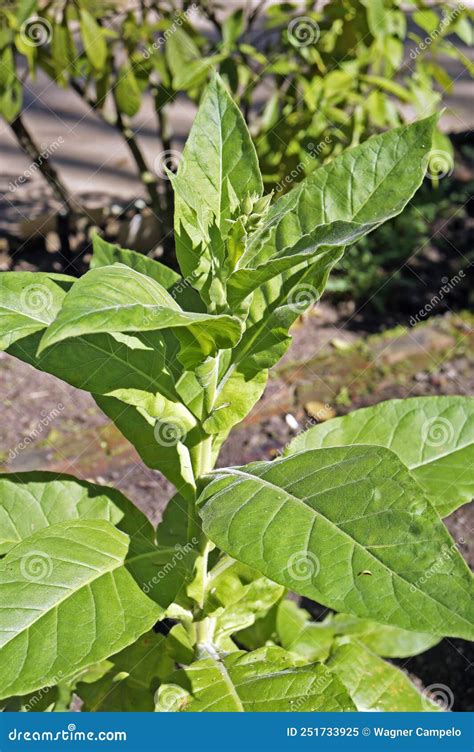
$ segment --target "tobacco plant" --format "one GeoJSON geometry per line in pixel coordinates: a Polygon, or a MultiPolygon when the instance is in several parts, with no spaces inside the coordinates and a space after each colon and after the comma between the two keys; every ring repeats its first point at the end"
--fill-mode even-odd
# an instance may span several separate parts
{"type": "Polygon", "coordinates": [[[181,275],[151,259],[95,238],[91,269],[80,279],[53,273],[10,272],[0,275],[1,346],[10,354],[91,394],[99,406],[133,445],[148,466],[162,472],[177,488],[157,529],[119,490],[43,471],[2,475],[0,484],[0,696],[6,709],[65,709],[74,690],[84,710],[263,711],[437,710],[437,706],[383,657],[404,657],[423,651],[445,636],[473,639],[472,575],[441,519],[471,498],[473,490],[474,403],[466,397],[435,397],[391,401],[316,426],[298,436],[277,460],[214,469],[222,443],[263,394],[269,370],[289,347],[291,325],[323,292],[329,273],[349,245],[403,210],[423,179],[435,121],[433,117],[376,136],[335,158],[276,201],[264,193],[257,158],[242,115],[217,75],[204,94],[176,175],[170,175],[175,195],[175,240],[181,275]],[[327,607],[326,619],[316,622],[287,595],[292,591],[327,607]]]}

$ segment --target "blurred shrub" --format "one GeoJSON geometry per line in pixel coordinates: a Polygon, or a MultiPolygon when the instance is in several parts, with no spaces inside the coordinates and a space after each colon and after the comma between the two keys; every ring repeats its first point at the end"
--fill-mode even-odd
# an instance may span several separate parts
{"type": "MultiPolygon", "coordinates": [[[[152,0],[108,2],[100,0],[6,0],[0,10],[0,112],[69,210],[72,204],[58,175],[47,171],[50,157],[41,153],[22,119],[22,90],[29,77],[34,78],[40,68],[60,87],[71,87],[96,114],[121,134],[134,160],[152,208],[160,223],[160,242],[171,245],[173,199],[165,169],[174,170],[180,154],[169,121],[169,107],[181,94],[197,102],[212,68],[218,67],[244,112],[252,129],[267,187],[282,193],[320,164],[382,129],[400,124],[407,115],[425,116],[439,109],[443,94],[450,91],[453,83],[439,58],[441,54],[460,59],[472,74],[474,67],[456,46],[456,39],[468,45],[472,40],[471,12],[462,4],[439,3],[432,8],[425,0],[416,0],[409,9],[399,0],[333,0],[322,7],[322,3],[239,3],[230,11],[226,2],[160,2],[152,0]],[[131,123],[140,110],[145,97],[152,100],[156,114],[157,156],[151,165],[147,160],[131,123]]],[[[433,175],[445,171],[445,163],[451,159],[450,142],[438,132],[436,139],[433,175]]]]}

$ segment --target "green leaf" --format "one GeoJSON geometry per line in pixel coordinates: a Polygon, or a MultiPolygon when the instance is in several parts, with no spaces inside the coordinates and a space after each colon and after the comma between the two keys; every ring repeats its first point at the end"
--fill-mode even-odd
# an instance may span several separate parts
{"type": "Polygon", "coordinates": [[[128,63],[119,69],[116,85],[114,91],[115,100],[121,113],[131,117],[137,114],[140,109],[141,103],[141,91],[131,66],[128,63]]]}
{"type": "MultiPolygon", "coordinates": [[[[54,280],[51,275],[39,272],[5,272],[0,275],[0,349],[6,349],[17,340],[35,332],[42,330],[52,322],[59,311],[65,294],[63,287],[68,278],[64,277],[63,286],[60,280],[54,280]]],[[[70,282],[74,283],[74,278],[70,277],[70,282]]]]}
{"type": "Polygon", "coordinates": [[[216,316],[183,311],[170,294],[154,280],[124,265],[115,265],[90,270],[75,283],[64,299],[62,308],[43,336],[39,348],[39,354],[52,345],[69,338],[96,333],[153,331],[175,327],[187,327],[196,338],[205,353],[209,355],[216,347],[229,348],[239,340],[241,331],[239,321],[229,316],[216,316]]]}
{"type": "Polygon", "coordinates": [[[308,612],[300,608],[293,601],[285,600],[279,604],[277,614],[276,627],[279,640],[285,649],[299,654],[309,661],[325,661],[329,656],[332,645],[334,641],[335,631],[333,627],[325,622],[312,622],[308,612]]]}
{"type": "Polygon", "coordinates": [[[251,653],[238,652],[232,653],[221,659],[205,658],[174,674],[158,689],[156,711],[161,712],[262,712],[321,711],[330,712],[355,710],[352,702],[337,678],[322,665],[296,666],[294,658],[279,647],[260,649],[251,653]]]}
{"type": "Polygon", "coordinates": [[[327,623],[332,627],[335,635],[345,637],[363,644],[375,654],[389,658],[404,658],[419,654],[429,649],[439,642],[439,638],[433,635],[405,630],[368,620],[345,614],[338,614],[329,618],[327,623]]]}
{"type": "Polygon", "coordinates": [[[17,474],[0,474],[0,554],[4,554],[11,548],[37,531],[54,524],[76,519],[104,519],[131,535],[140,529],[142,536],[150,524],[145,515],[117,490],[79,480],[71,476],[45,472],[26,472],[17,474]]]}
{"type": "Polygon", "coordinates": [[[236,270],[229,278],[227,284],[228,299],[231,306],[236,306],[247,296],[266,282],[297,266],[298,264],[314,262],[317,253],[323,253],[332,247],[341,248],[353,243],[378,226],[371,223],[362,224],[350,222],[334,222],[327,225],[318,226],[291,246],[281,250],[264,263],[254,268],[244,268],[236,270]]]}
{"type": "Polygon", "coordinates": [[[96,233],[93,237],[93,253],[90,265],[92,269],[112,265],[118,263],[123,264],[153,279],[170,292],[175,284],[180,283],[181,276],[165,265],[141,253],[122,248],[118,245],[110,243],[106,241],[96,233]]]}
{"type": "MultiPolygon", "coordinates": [[[[182,273],[185,278],[203,273],[207,274],[213,260],[208,249],[211,228],[215,223],[223,238],[230,229],[229,221],[247,195],[261,196],[263,189],[256,153],[243,117],[220,78],[217,74],[205,92],[185,146],[177,174],[172,180],[175,191],[175,229],[178,259],[182,273]]],[[[198,282],[195,276],[193,284],[198,282]]]]}
{"type": "Polygon", "coordinates": [[[420,693],[401,670],[383,660],[369,651],[361,643],[340,645],[329,659],[327,665],[338,677],[355,703],[358,711],[369,712],[424,712],[441,710],[440,708],[420,693]]]}
{"type": "Polygon", "coordinates": [[[384,446],[392,450],[409,469],[441,516],[445,517],[474,496],[474,475],[470,469],[474,461],[474,398],[461,396],[432,396],[382,402],[375,406],[358,410],[343,417],[336,418],[313,427],[295,438],[286,450],[286,454],[293,454],[302,450],[361,444],[384,446]]]}
{"type": "Polygon", "coordinates": [[[433,116],[368,139],[362,145],[345,151],[329,163],[317,169],[307,178],[272,205],[263,228],[256,232],[241,260],[241,266],[256,266],[281,249],[292,245],[301,235],[310,233],[316,226],[338,221],[365,223],[380,223],[400,213],[421,183],[426,171],[426,156],[431,148],[432,134],[438,116],[433,116]]]}
{"type": "Polygon", "coordinates": [[[140,637],[136,642],[108,660],[111,664],[108,672],[97,681],[82,681],[77,684],[76,692],[83,701],[82,712],[149,712],[154,710],[154,693],[161,679],[173,670],[173,663],[165,652],[165,636],[153,632],[149,632],[140,637]]]}
{"type": "Polygon", "coordinates": [[[219,60],[221,56],[215,56],[204,58],[199,48],[189,34],[183,29],[174,25],[171,32],[167,37],[165,50],[166,60],[171,71],[173,88],[178,91],[183,90],[185,91],[202,85],[205,81],[212,66],[219,60]]]}
{"type": "Polygon", "coordinates": [[[0,563],[0,598],[2,605],[0,616],[0,660],[3,668],[0,680],[0,698],[26,693],[65,679],[86,666],[99,661],[127,646],[152,627],[161,611],[140,589],[125,566],[129,538],[107,522],[100,520],[74,520],[56,524],[38,531],[12,549],[0,563]]]}
{"type": "Polygon", "coordinates": [[[238,468],[222,469],[207,477],[200,498],[200,510],[204,531],[213,542],[231,556],[252,566],[274,581],[340,612],[347,612],[410,630],[471,639],[474,633],[473,577],[444,526],[405,467],[394,453],[381,447],[360,446],[306,451],[271,463],[261,462],[238,468]]]}
{"type": "Polygon", "coordinates": [[[105,68],[107,57],[107,45],[103,29],[99,25],[93,16],[84,8],[80,8],[80,27],[85,53],[93,69],[100,72],[105,68]]]}

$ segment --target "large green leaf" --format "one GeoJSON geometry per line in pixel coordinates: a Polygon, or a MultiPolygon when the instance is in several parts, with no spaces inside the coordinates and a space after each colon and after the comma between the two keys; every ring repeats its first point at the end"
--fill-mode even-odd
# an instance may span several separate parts
{"type": "Polygon", "coordinates": [[[164,611],[177,596],[192,572],[195,556],[194,545],[186,545],[186,539],[180,541],[180,546],[163,543],[157,545],[156,534],[149,520],[138,508],[116,489],[78,480],[71,476],[45,472],[28,472],[19,474],[0,475],[0,554],[5,553],[18,543],[37,531],[58,523],[76,519],[106,519],[131,538],[126,560],[126,565],[138,584],[164,611]]]}
{"type": "Polygon", "coordinates": [[[474,398],[462,396],[432,396],[382,402],[375,406],[355,411],[343,417],[336,418],[316,426],[297,436],[285,451],[288,455],[302,450],[360,444],[377,445],[387,447],[397,454],[424,490],[439,513],[444,517],[463,504],[470,501],[474,495],[474,474],[472,470],[474,459],[474,398]]]}
{"type": "Polygon", "coordinates": [[[9,551],[0,564],[0,661],[2,668],[0,679],[0,698],[27,693],[69,677],[82,668],[121,650],[151,628],[161,613],[160,608],[142,592],[125,566],[129,538],[104,520],[74,520],[56,524],[38,531],[9,551]]]}
{"type": "Polygon", "coordinates": [[[71,476],[45,472],[28,472],[16,474],[0,474],[0,554],[4,554],[11,548],[37,531],[54,524],[75,519],[101,519],[106,520],[119,527],[129,535],[139,532],[143,536],[148,536],[152,528],[145,515],[117,490],[79,480],[71,476]]]}
{"type": "Polygon", "coordinates": [[[395,454],[386,448],[361,446],[306,451],[271,463],[266,462],[219,470],[207,477],[200,499],[203,528],[210,539],[229,555],[254,567],[271,579],[338,611],[351,613],[410,630],[471,639],[474,634],[473,578],[449,534],[417,484],[395,454]]]}
{"type": "Polygon", "coordinates": [[[45,332],[40,343],[39,353],[54,344],[69,338],[96,333],[152,331],[177,327],[187,327],[196,338],[206,355],[217,347],[231,347],[240,339],[241,328],[238,320],[226,315],[216,316],[184,311],[167,291],[153,279],[122,264],[115,264],[111,266],[92,269],[76,282],[64,298],[63,305],[55,319],[45,332]]]}
{"type": "Polygon", "coordinates": [[[254,234],[241,260],[241,266],[254,266],[264,261],[278,251],[293,244],[300,237],[311,232],[315,227],[337,221],[380,223],[401,212],[422,181],[426,170],[426,157],[431,148],[432,134],[438,116],[436,115],[373,137],[353,149],[349,149],[329,163],[319,168],[287,194],[278,199],[270,210],[264,226],[254,234]]]}
{"type": "Polygon", "coordinates": [[[157,695],[157,710],[163,712],[265,712],[316,711],[333,712],[355,710],[352,702],[338,679],[322,665],[297,666],[293,656],[280,648],[260,648],[250,653],[238,652],[232,653],[221,659],[205,658],[173,674],[169,679],[169,683],[161,686],[157,695]]]}
{"type": "Polygon", "coordinates": [[[263,189],[256,153],[244,119],[219,76],[215,75],[205,92],[188,138],[176,176],[173,180],[175,191],[175,227],[177,256],[183,276],[192,279],[194,284],[198,283],[197,277],[201,274],[207,276],[212,264],[217,263],[217,258],[211,258],[209,248],[211,228],[214,224],[223,238],[230,229],[229,219],[238,212],[240,204],[247,195],[260,196],[263,189]]]}
{"type": "Polygon", "coordinates": [[[441,709],[430,701],[427,697],[422,695],[401,670],[383,660],[369,651],[360,643],[350,643],[341,646],[336,649],[327,664],[338,677],[355,703],[358,711],[384,712],[409,712],[438,711],[441,709]]]}

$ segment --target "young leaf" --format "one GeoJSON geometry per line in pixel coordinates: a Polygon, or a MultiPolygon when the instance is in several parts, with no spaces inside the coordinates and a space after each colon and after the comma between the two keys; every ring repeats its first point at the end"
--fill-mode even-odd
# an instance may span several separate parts
{"type": "Polygon", "coordinates": [[[355,703],[358,711],[367,712],[437,712],[441,708],[422,695],[401,670],[383,660],[369,651],[360,643],[342,644],[337,648],[329,660],[327,665],[338,677],[355,703]]]}
{"type": "Polygon", "coordinates": [[[335,636],[340,636],[362,643],[372,652],[380,656],[388,658],[403,658],[417,655],[429,649],[439,642],[439,638],[430,634],[410,631],[382,624],[366,619],[362,619],[346,614],[336,614],[328,619],[327,623],[333,628],[335,636]]]}
{"type": "Polygon", "coordinates": [[[163,684],[158,691],[156,710],[160,712],[287,712],[308,711],[333,712],[355,710],[352,702],[337,678],[322,665],[297,666],[295,658],[281,648],[260,648],[252,653],[234,652],[221,659],[205,658],[170,676],[167,684],[163,684]]]}
{"type": "Polygon", "coordinates": [[[74,520],[43,528],[13,548],[0,563],[0,598],[2,605],[0,616],[0,661],[3,669],[0,678],[0,698],[24,694],[65,679],[87,665],[97,662],[122,649],[152,627],[162,612],[138,587],[125,566],[128,544],[127,536],[103,520],[74,520]]]}
{"type": "Polygon", "coordinates": [[[80,681],[76,687],[76,692],[83,701],[82,712],[149,712],[154,710],[154,694],[160,680],[173,671],[173,663],[164,650],[166,639],[163,635],[149,632],[140,637],[136,642],[109,659],[110,665],[109,671],[97,681],[80,681]]]}
{"type": "Polygon", "coordinates": [[[293,601],[285,600],[279,604],[277,613],[276,628],[279,640],[284,648],[304,657],[307,661],[325,661],[329,656],[334,641],[335,631],[333,627],[325,622],[312,622],[308,612],[300,608],[293,601]]]}
{"type": "Polygon", "coordinates": [[[107,57],[107,46],[103,30],[92,15],[85,8],[81,8],[80,13],[80,27],[85,53],[93,69],[100,72],[105,68],[107,57]]]}
{"type": "Polygon", "coordinates": [[[471,639],[474,633],[473,577],[444,526],[405,467],[392,451],[379,447],[362,446],[305,451],[271,463],[265,462],[220,470],[207,477],[200,499],[200,511],[204,531],[214,543],[231,556],[252,566],[276,582],[338,611],[351,613],[410,630],[471,639]]]}
{"type": "Polygon", "coordinates": [[[319,168],[287,194],[278,199],[271,207],[264,226],[254,234],[241,260],[240,266],[256,266],[283,248],[292,245],[299,236],[312,232],[316,226],[338,221],[365,223],[380,223],[400,213],[423,180],[426,169],[426,158],[431,146],[433,130],[438,117],[433,116],[370,138],[359,146],[345,151],[328,164],[319,168]]]}
{"type": "Polygon", "coordinates": [[[382,402],[377,405],[355,411],[343,417],[336,418],[313,427],[295,438],[286,450],[286,454],[293,454],[302,450],[361,444],[379,445],[390,448],[409,469],[441,516],[445,517],[474,496],[474,474],[470,471],[474,460],[474,398],[461,396],[432,396],[382,402]]]}
{"type": "Polygon", "coordinates": [[[209,266],[213,262],[208,252],[210,227],[216,223],[221,235],[225,236],[230,228],[229,221],[247,195],[261,196],[263,189],[256,153],[243,117],[219,76],[215,75],[205,92],[188,138],[176,176],[173,180],[175,191],[175,227],[177,256],[184,278],[195,274],[202,264],[201,253],[209,266]]]}
{"type": "Polygon", "coordinates": [[[112,265],[118,263],[123,264],[153,279],[170,292],[175,284],[181,281],[180,275],[165,265],[141,253],[122,248],[118,245],[107,242],[96,233],[93,237],[93,253],[90,265],[91,269],[112,265]]]}
{"type": "Polygon", "coordinates": [[[300,264],[314,262],[317,252],[322,253],[331,247],[344,247],[355,242],[377,226],[370,223],[362,224],[351,222],[334,222],[327,225],[318,226],[308,234],[301,237],[291,246],[281,250],[272,257],[265,263],[253,268],[247,268],[237,269],[229,278],[227,284],[228,297],[231,307],[235,306],[252,292],[263,284],[300,264]]]}
{"type": "Polygon", "coordinates": [[[39,348],[39,354],[52,345],[69,338],[96,333],[152,331],[177,327],[188,327],[207,355],[217,347],[230,347],[240,339],[241,328],[239,321],[229,316],[216,316],[183,311],[170,294],[154,280],[126,266],[117,264],[90,270],[76,282],[66,296],[60,311],[43,336],[39,348]]]}

